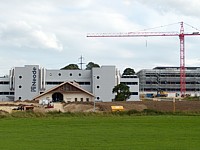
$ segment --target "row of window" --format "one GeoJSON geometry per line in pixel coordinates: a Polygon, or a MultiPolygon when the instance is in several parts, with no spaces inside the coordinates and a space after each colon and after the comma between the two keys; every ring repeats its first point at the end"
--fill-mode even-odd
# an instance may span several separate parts
{"type": "MultiPolygon", "coordinates": [[[[0,95],[14,95],[14,92],[0,92],[0,95]]],[[[138,92],[131,92],[131,95],[138,95],[138,92]]],[[[78,98],[75,98],[75,102],[78,102],[78,98]]],[[[82,98],[80,98],[80,100],[82,103],[84,99],[82,98]]],[[[86,98],[86,101],[89,102],[89,98],[86,98]]],[[[97,101],[98,100],[101,98],[97,97],[97,101]]],[[[19,101],[21,98],[22,97],[19,97],[19,101]]]]}
{"type": "Polygon", "coordinates": [[[138,78],[137,75],[123,75],[122,78],[138,78]]]}
{"type": "Polygon", "coordinates": [[[0,95],[14,95],[14,92],[0,92],[0,95]]]}
{"type": "MultiPolygon", "coordinates": [[[[58,76],[62,76],[62,74],[60,73],[58,73],[58,76]]],[[[72,72],[71,74],[70,72],[69,76],[73,76],[72,72]]],[[[80,74],[79,72],[78,76],[82,76],[81,72],[80,74]]],[[[52,73],[51,73],[48,75],[52,76],[52,73]]]]}
{"type": "MultiPolygon", "coordinates": [[[[142,90],[147,91],[161,91],[159,90],[164,91],[180,91],[180,88],[162,88],[158,89],[154,88],[145,88],[143,89],[142,87],[141,91],[144,91],[142,90]]],[[[186,91],[200,91],[200,89],[191,88],[187,88],[186,91]]]]}
{"type": "MultiPolygon", "coordinates": [[[[46,82],[46,85],[59,85],[63,83],[64,82],[46,82]]],[[[90,85],[90,82],[76,82],[80,85],[90,85]]]]}
{"type": "MultiPolygon", "coordinates": [[[[146,81],[146,84],[180,84],[180,82],[172,82],[162,81],[158,82],[154,81],[146,81]]],[[[196,82],[195,81],[191,82],[186,82],[186,84],[200,84],[200,82],[196,82]]]]}
{"type": "MultiPolygon", "coordinates": [[[[62,76],[62,73],[58,73],[58,76],[62,76]]],[[[73,76],[73,74],[71,73],[69,73],[69,76],[73,76]]],[[[100,76],[96,76],[97,79],[100,79],[100,76]]],[[[82,76],[81,72],[80,74],[79,72],[78,76],[82,76]]],[[[49,76],[52,76],[52,73],[49,73],[49,76]]],[[[66,74],[65,73],[65,75],[66,75],[66,74]]]]}
{"type": "Polygon", "coordinates": [[[6,85],[9,84],[9,81],[0,81],[0,84],[6,85]]]}
{"type": "MultiPolygon", "coordinates": [[[[22,75],[19,75],[19,79],[22,79],[22,75]]],[[[60,73],[58,73],[58,76],[62,76],[62,74],[60,73]]],[[[73,74],[71,73],[69,73],[69,76],[73,76],[73,74]]],[[[97,79],[100,79],[100,76],[96,76],[97,79]]],[[[81,72],[80,74],[79,72],[78,76],[82,76],[81,72]]],[[[49,76],[52,76],[52,73],[49,73],[49,76]]],[[[8,82],[8,84],[9,84],[9,83],[8,82]]]]}
{"type": "MultiPolygon", "coordinates": [[[[58,85],[63,83],[64,82],[60,82],[54,81],[56,82],[46,82],[47,85],[58,85]]],[[[90,85],[90,82],[78,82],[79,85],[90,85]]],[[[9,84],[9,81],[0,81],[0,85],[3,84],[7,84],[5,85],[9,84]]],[[[22,77],[20,74],[19,79],[22,79],[22,77]]],[[[98,76],[95,78],[100,79],[100,77],[98,76]]],[[[21,85],[20,84],[19,88],[23,87],[21,85]]],[[[61,73],[57,74],[60,76],[61,76],[61,73]]],[[[72,73],[70,73],[70,76],[72,76],[72,73]]],[[[50,72],[50,77],[52,75],[50,72]]],[[[79,75],[80,76],[81,76],[80,72],[79,75]]]]}
{"type": "MultiPolygon", "coordinates": [[[[58,85],[64,83],[62,82],[46,82],[46,85],[58,85]]],[[[90,82],[76,82],[80,85],[90,85],[90,82]]],[[[1,81],[0,84],[9,84],[9,82],[5,81],[1,81]]]]}
{"type": "Polygon", "coordinates": [[[64,82],[46,82],[46,85],[59,85],[63,83],[64,82]]]}
{"type": "Polygon", "coordinates": [[[78,82],[79,85],[90,85],[90,82],[78,82]]]}
{"type": "MultiPolygon", "coordinates": [[[[60,73],[58,73],[58,76],[62,76],[62,74],[60,73]]],[[[22,76],[20,74],[19,79],[22,79],[22,76]]],[[[69,76],[73,76],[72,72],[71,74],[70,72],[69,76]]],[[[52,73],[49,73],[49,76],[52,76],[52,73]]],[[[81,76],[83,74],[79,73],[78,75],[81,76]]]]}
{"type": "Polygon", "coordinates": [[[121,82],[122,84],[129,85],[138,85],[138,82],[121,82]]]}
{"type": "MultiPolygon", "coordinates": [[[[80,98],[80,100],[77,99],[79,98],[75,98],[75,102],[79,102],[77,101],[83,102],[84,100],[84,98],[80,98]]],[[[86,98],[86,102],[89,102],[89,98],[86,98]]]]}
{"type": "MultiPolygon", "coordinates": [[[[180,77],[180,74],[173,74],[159,75],[154,74],[152,75],[148,75],[147,73],[146,77],[180,77]]],[[[195,75],[193,74],[187,74],[184,76],[189,77],[200,77],[200,74],[195,75]]]]}

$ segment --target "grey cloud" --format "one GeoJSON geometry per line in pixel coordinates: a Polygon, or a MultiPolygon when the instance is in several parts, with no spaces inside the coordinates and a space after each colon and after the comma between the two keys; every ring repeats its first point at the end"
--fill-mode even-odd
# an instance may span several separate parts
{"type": "Polygon", "coordinates": [[[17,21],[19,22],[15,22],[6,24],[1,24],[0,27],[0,32],[1,44],[7,44],[19,47],[25,47],[41,49],[52,49],[58,51],[62,51],[63,49],[63,47],[61,43],[57,38],[55,34],[42,30],[42,28],[39,28],[39,26],[31,24],[26,23],[28,22],[22,21],[17,21]]]}
{"type": "Polygon", "coordinates": [[[152,7],[158,11],[162,13],[172,12],[176,12],[182,15],[190,15],[194,16],[199,17],[200,9],[199,10],[200,5],[200,1],[198,0],[164,0],[166,1],[162,0],[136,0],[139,2],[145,5],[152,7]]]}
{"type": "MultiPolygon", "coordinates": [[[[124,64],[140,68],[144,68],[153,64],[164,62],[168,64],[178,64],[179,46],[179,39],[157,38],[148,38],[148,47],[145,46],[147,38],[90,38],[86,38],[87,32],[112,32],[110,33],[136,31],[148,28],[180,21],[179,19],[191,14],[191,16],[187,16],[189,23],[195,26],[194,21],[194,16],[199,16],[199,2],[195,0],[164,0],[109,0],[111,1],[93,0],[31,0],[27,1],[23,0],[0,0],[0,47],[6,59],[18,59],[22,58],[27,61],[20,64],[32,63],[49,64],[48,60],[53,60],[65,62],[76,62],[78,57],[82,54],[89,61],[93,60],[97,61],[101,64],[112,64],[120,67],[124,64]],[[16,56],[11,58],[7,51],[11,49],[16,52],[16,56]],[[165,60],[159,56],[165,52],[165,60]],[[176,52],[177,58],[171,56],[176,52]],[[30,49],[33,51],[25,51],[25,49],[30,49]],[[62,53],[57,52],[62,50],[62,53]],[[35,57],[32,57],[33,52],[35,57]],[[50,49],[51,54],[48,53],[50,49]],[[160,57],[162,59],[156,59],[160,57]]],[[[194,42],[194,46],[198,48],[198,41],[194,42]]],[[[199,24],[199,19],[196,17],[196,24],[199,24]]],[[[178,24],[175,31],[179,30],[180,25],[178,24]]],[[[189,45],[189,40],[187,39],[186,44],[189,45]]],[[[52,67],[52,64],[45,67],[52,67]]],[[[10,62],[11,66],[15,63],[10,62]]],[[[171,31],[171,27],[170,29],[166,31],[171,31]]]]}

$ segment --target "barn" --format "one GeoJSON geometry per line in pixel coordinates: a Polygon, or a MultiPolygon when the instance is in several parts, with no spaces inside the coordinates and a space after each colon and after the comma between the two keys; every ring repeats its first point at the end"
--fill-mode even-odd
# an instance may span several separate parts
{"type": "Polygon", "coordinates": [[[63,102],[61,101],[68,102],[89,102],[94,101],[94,97],[96,97],[91,93],[87,91],[82,88],[75,82],[63,82],[63,83],[48,90],[43,93],[42,93],[34,98],[33,100],[38,100],[36,101],[45,100],[52,100],[54,102],[63,102]]]}

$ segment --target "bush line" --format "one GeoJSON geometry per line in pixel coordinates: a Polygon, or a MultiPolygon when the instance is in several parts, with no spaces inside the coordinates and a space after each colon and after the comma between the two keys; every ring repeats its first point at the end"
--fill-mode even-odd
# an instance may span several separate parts
{"type": "Polygon", "coordinates": [[[61,112],[57,111],[49,112],[43,112],[25,111],[21,111],[10,113],[12,114],[6,113],[2,113],[0,114],[0,118],[33,118],[58,117],[83,117],[92,116],[96,117],[100,116],[101,117],[105,116],[103,117],[109,116],[107,117],[114,116],[150,116],[167,115],[186,116],[200,116],[200,112],[166,112],[154,110],[148,109],[146,109],[142,111],[133,110],[117,112],[72,112],[61,112]]]}

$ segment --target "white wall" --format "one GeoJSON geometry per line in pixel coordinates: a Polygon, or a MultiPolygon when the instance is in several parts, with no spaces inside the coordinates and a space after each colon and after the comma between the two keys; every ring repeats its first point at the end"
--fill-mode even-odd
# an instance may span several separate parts
{"type": "MultiPolygon", "coordinates": [[[[83,102],[86,102],[86,98],[90,98],[89,99],[90,102],[94,100],[94,98],[90,95],[82,92],[78,93],[80,92],[72,92],[68,93],[63,93],[63,98],[65,102],[75,102],[75,98],[77,98],[77,101],[80,102],[81,100],[81,98],[83,98],[83,102]]],[[[34,100],[38,100],[51,99],[52,101],[52,95],[56,92],[55,91],[48,93],[34,100]]]]}
{"type": "Polygon", "coordinates": [[[139,94],[139,78],[121,78],[120,80],[121,84],[122,82],[127,83],[129,84],[127,84],[130,88],[130,92],[137,94],[136,93],[139,95],[130,95],[132,96],[126,101],[139,101],[140,100],[139,96],[140,92],[139,94]],[[131,84],[134,83],[134,85],[131,84]]]}

